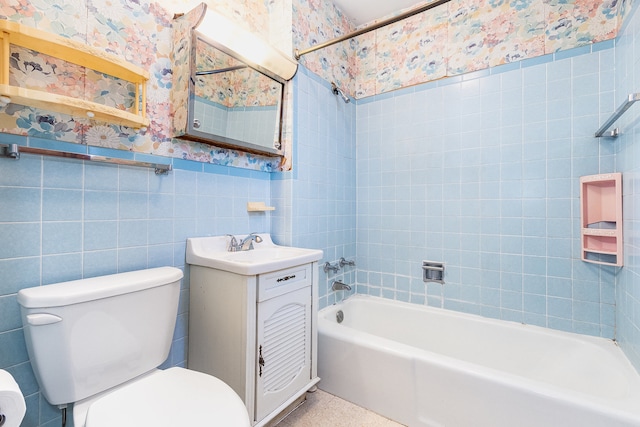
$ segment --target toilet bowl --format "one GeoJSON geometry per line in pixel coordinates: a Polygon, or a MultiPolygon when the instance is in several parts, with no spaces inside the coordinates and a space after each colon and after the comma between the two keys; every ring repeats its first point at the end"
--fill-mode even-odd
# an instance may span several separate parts
{"type": "Polygon", "coordinates": [[[104,427],[177,426],[250,426],[248,415],[243,402],[227,384],[212,376],[189,370],[175,367],[156,371],[140,379],[127,384],[115,391],[98,398],[76,403],[74,407],[74,422],[77,427],[76,419],[86,418],[84,427],[104,427]],[[81,414],[86,411],[86,415],[81,414]]]}
{"type": "Polygon", "coordinates": [[[182,271],[171,267],[162,267],[24,289],[18,293],[27,348],[35,375],[42,393],[49,403],[63,407],[73,403],[74,427],[143,427],[206,426],[247,427],[251,425],[246,407],[241,399],[227,384],[210,375],[177,367],[161,370],[157,369],[168,357],[176,321],[182,271]]]}

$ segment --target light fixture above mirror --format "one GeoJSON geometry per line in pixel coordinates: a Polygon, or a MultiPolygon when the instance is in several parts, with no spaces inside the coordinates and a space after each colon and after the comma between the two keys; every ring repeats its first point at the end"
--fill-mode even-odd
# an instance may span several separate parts
{"type": "Polygon", "coordinates": [[[230,55],[235,57],[251,67],[283,83],[291,79],[296,74],[298,63],[273,47],[255,34],[251,33],[236,25],[227,18],[207,7],[201,21],[194,30],[198,32],[207,42],[230,55]]]}

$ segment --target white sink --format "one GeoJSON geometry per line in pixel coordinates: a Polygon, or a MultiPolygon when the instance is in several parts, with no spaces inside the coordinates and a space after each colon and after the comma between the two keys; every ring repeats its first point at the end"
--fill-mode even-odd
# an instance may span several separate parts
{"type": "MultiPolygon", "coordinates": [[[[187,238],[186,260],[188,264],[218,269],[242,275],[255,275],[279,270],[319,260],[323,257],[323,252],[319,250],[281,246],[274,244],[269,234],[258,234],[263,239],[261,243],[253,243],[254,249],[246,251],[230,252],[227,249],[230,237],[224,236],[193,238],[187,238]]],[[[235,236],[239,241],[246,236],[235,236]]]]}

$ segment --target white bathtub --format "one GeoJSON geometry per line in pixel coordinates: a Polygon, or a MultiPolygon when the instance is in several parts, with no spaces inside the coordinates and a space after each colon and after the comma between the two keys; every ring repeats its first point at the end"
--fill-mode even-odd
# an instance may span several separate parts
{"type": "Polygon", "coordinates": [[[318,370],[321,389],[409,426],[484,427],[615,427],[640,426],[640,377],[613,341],[563,332],[368,296],[354,295],[342,303],[325,308],[319,312],[318,370]],[[339,309],[344,313],[344,321],[339,324],[335,319],[339,309]]]}

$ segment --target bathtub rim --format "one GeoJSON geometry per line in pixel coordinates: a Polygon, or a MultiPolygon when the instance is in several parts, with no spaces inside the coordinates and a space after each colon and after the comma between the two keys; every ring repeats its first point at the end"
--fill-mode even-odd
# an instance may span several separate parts
{"type": "Polygon", "coordinates": [[[479,315],[441,308],[415,304],[364,294],[354,294],[342,301],[323,308],[318,313],[318,333],[327,335],[332,338],[344,341],[347,334],[343,332],[345,326],[337,323],[334,316],[338,309],[353,301],[371,301],[385,305],[398,305],[414,310],[425,310],[436,315],[445,315],[464,318],[492,325],[496,324],[513,328],[526,328],[531,332],[544,335],[559,336],[580,342],[586,342],[610,353],[615,352],[616,360],[625,364],[624,368],[636,373],[636,381],[629,381],[627,393],[622,399],[595,395],[490,367],[460,359],[433,351],[419,348],[353,328],[349,328],[352,332],[347,342],[374,350],[382,350],[406,359],[410,353],[414,359],[422,359],[448,370],[463,370],[476,377],[493,381],[509,387],[513,387],[547,397],[562,400],[574,406],[596,408],[601,412],[608,414],[617,419],[640,424],[640,376],[614,340],[580,334],[512,321],[484,317],[479,315]]]}
{"type": "MultiPolygon", "coordinates": [[[[465,318],[476,322],[488,324],[497,324],[501,326],[509,326],[517,328],[522,327],[529,329],[532,332],[544,335],[559,335],[572,340],[588,342],[597,346],[608,345],[612,345],[619,349],[620,347],[615,339],[611,339],[550,328],[516,321],[499,319],[487,317],[481,315],[432,306],[418,304],[376,296],[364,294],[353,294],[341,301],[325,307],[318,311],[318,320],[322,319],[328,321],[328,323],[338,323],[329,319],[324,315],[332,310],[335,314],[341,305],[358,300],[369,300],[386,305],[399,305],[412,310],[424,310],[438,315],[442,315],[465,318]]],[[[633,366],[629,361],[629,365],[640,377],[640,372],[637,372],[633,366]]]]}

